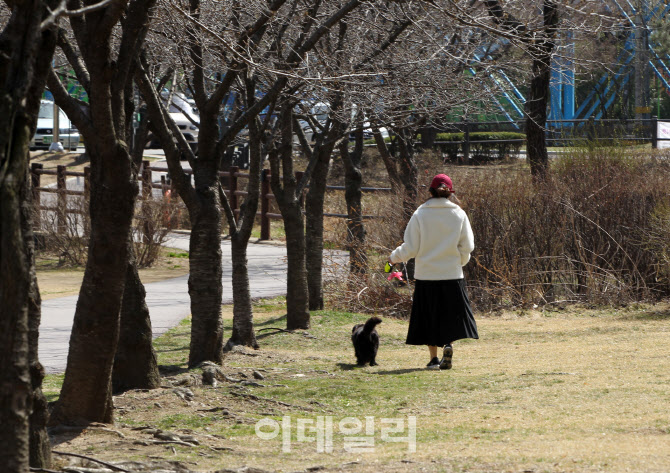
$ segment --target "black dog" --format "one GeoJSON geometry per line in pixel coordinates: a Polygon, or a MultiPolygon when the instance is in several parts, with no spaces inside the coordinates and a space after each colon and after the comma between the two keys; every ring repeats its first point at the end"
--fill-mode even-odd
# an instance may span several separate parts
{"type": "Polygon", "coordinates": [[[372,317],[363,324],[357,324],[352,329],[352,340],[355,350],[355,355],[357,359],[357,365],[362,366],[369,362],[370,366],[378,365],[375,360],[379,345],[379,336],[375,327],[383,321],[377,317],[372,317]]]}

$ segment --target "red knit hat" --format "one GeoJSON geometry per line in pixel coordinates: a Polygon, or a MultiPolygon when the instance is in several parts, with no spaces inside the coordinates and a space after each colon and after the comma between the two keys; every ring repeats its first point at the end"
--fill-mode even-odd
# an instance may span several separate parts
{"type": "Polygon", "coordinates": [[[437,174],[433,179],[431,183],[430,188],[437,189],[444,184],[450,192],[453,192],[453,185],[452,181],[450,177],[444,174],[437,174]]]}

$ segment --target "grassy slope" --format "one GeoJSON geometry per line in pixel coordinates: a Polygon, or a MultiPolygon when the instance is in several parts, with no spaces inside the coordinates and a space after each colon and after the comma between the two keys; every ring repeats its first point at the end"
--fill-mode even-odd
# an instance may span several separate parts
{"type": "MultiPolygon", "coordinates": [[[[352,471],[582,471],[667,471],[670,467],[670,407],[668,339],[670,313],[666,305],[653,308],[638,307],[621,311],[511,315],[479,320],[481,340],[456,342],[452,371],[426,371],[427,349],[405,346],[406,322],[386,319],[379,327],[382,341],[377,367],[356,368],[349,338],[352,324],[366,319],[363,315],[323,311],[313,314],[311,339],[300,334],[262,331],[258,335],[263,350],[229,354],[223,368],[231,377],[260,368],[265,375],[264,387],[241,387],[225,382],[217,387],[192,387],[196,401],[171,404],[172,394],[130,392],[116,399],[120,427],[149,423],[164,429],[184,429],[225,438],[222,445],[233,450],[213,453],[211,447],[177,447],[173,458],[197,463],[200,470],[248,465],[274,470],[293,471],[315,466],[352,471]],[[345,417],[375,416],[375,450],[369,454],[344,452],[344,438],[337,425],[345,417]],[[333,453],[317,453],[315,443],[296,442],[297,418],[313,420],[322,415],[334,416],[333,453]],[[380,419],[417,416],[417,453],[408,453],[406,444],[380,441],[380,419]],[[292,418],[292,453],[281,452],[281,435],[272,440],[260,440],[255,434],[254,423],[265,416],[280,421],[286,414],[292,418]],[[213,406],[229,409],[233,414],[205,410],[213,406]],[[253,394],[262,399],[241,397],[232,393],[253,394]]],[[[160,363],[173,369],[185,369],[190,325],[187,321],[156,342],[160,363]]],[[[280,302],[256,306],[257,328],[285,327],[280,302]]],[[[90,440],[58,448],[83,449],[109,459],[128,454],[118,442],[113,448],[90,440]]],[[[51,378],[46,389],[53,394],[60,379],[51,378]]],[[[138,459],[148,454],[142,451],[133,453],[138,459]]],[[[229,332],[231,319],[226,315],[226,325],[229,332]]]]}

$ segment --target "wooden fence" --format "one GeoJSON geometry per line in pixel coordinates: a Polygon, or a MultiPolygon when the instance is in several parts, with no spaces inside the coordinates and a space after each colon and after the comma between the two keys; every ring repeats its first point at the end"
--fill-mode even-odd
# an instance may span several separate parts
{"type": "MultiPolygon", "coordinates": [[[[68,207],[68,196],[81,196],[88,199],[90,188],[90,168],[86,167],[83,172],[79,171],[68,171],[66,166],[57,166],[56,170],[44,170],[42,163],[33,163],[30,168],[34,203],[37,210],[55,211],[59,233],[65,231],[67,213],[82,213],[81,206],[75,209],[68,207]],[[84,177],[84,190],[72,190],[67,188],[67,177],[84,177]],[[41,193],[52,193],[57,195],[56,205],[41,205],[41,193]],[[41,175],[56,175],[56,187],[42,187],[41,182],[41,175]]],[[[161,193],[164,198],[178,196],[175,188],[171,186],[166,178],[168,167],[151,166],[149,161],[143,161],[142,168],[138,179],[141,183],[141,199],[152,199],[152,189],[161,189],[161,193]],[[161,175],[160,182],[153,182],[153,172],[166,173],[161,175]]],[[[270,219],[283,219],[281,214],[271,212],[271,203],[275,198],[270,189],[270,170],[264,169],[261,176],[260,210],[257,215],[260,219],[261,231],[260,240],[271,240],[270,219]]],[[[240,172],[239,167],[233,166],[227,171],[220,171],[218,175],[227,181],[227,189],[223,189],[234,213],[238,217],[240,209],[238,197],[245,197],[248,193],[240,189],[239,179],[249,179],[249,173],[240,172]]],[[[391,188],[382,188],[362,187],[362,192],[391,192],[391,188]]],[[[348,218],[347,214],[324,213],[324,217],[348,218]]],[[[326,191],[343,191],[345,186],[327,186],[326,191]]],[[[42,212],[37,212],[35,226],[40,226],[39,217],[42,212]]],[[[296,172],[296,178],[298,182],[302,177],[302,172],[296,172]]],[[[377,218],[373,215],[363,215],[366,219],[377,218]]],[[[190,176],[193,172],[185,170],[186,174],[190,176]]]]}

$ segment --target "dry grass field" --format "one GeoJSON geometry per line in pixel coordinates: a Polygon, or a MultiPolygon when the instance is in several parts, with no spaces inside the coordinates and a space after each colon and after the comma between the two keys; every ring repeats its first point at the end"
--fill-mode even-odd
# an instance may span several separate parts
{"type": "MultiPolygon", "coordinates": [[[[285,327],[283,300],[260,303],[254,308],[261,350],[240,349],[228,354],[221,369],[228,376],[215,387],[200,384],[201,370],[186,370],[190,324],[188,320],[155,342],[164,379],[161,390],[133,391],[114,397],[116,425],[56,435],[54,450],[83,453],[107,461],[164,459],[178,461],[194,472],[250,466],[268,471],[527,472],[666,472],[670,470],[670,304],[604,310],[574,309],[552,312],[509,313],[477,316],[481,339],[456,342],[452,371],[426,371],[427,349],[404,345],[407,322],[387,318],[378,328],[382,340],[376,367],[356,367],[349,337],[352,324],[366,320],[364,315],[326,311],[313,313],[310,331],[291,333],[264,329],[285,327]],[[407,419],[416,417],[416,452],[410,452],[408,441],[392,443],[381,435],[384,419],[407,419]],[[364,423],[359,438],[365,435],[365,417],[370,417],[371,451],[347,451],[345,429],[356,425],[341,421],[351,416],[364,423]],[[290,452],[283,451],[283,430],[276,438],[263,440],[256,435],[256,423],[263,418],[269,430],[289,416],[291,425],[290,452]],[[310,427],[328,415],[332,420],[332,451],[318,447],[310,427]],[[196,437],[200,445],[153,444],[155,429],[196,437]],[[194,397],[183,399],[178,390],[188,388],[194,397]],[[300,438],[298,423],[308,426],[300,438]],[[254,378],[254,370],[264,378],[254,378]]],[[[51,400],[57,397],[60,376],[50,376],[46,388],[51,400]]],[[[231,333],[232,309],[224,308],[226,333],[231,333]]]]}

